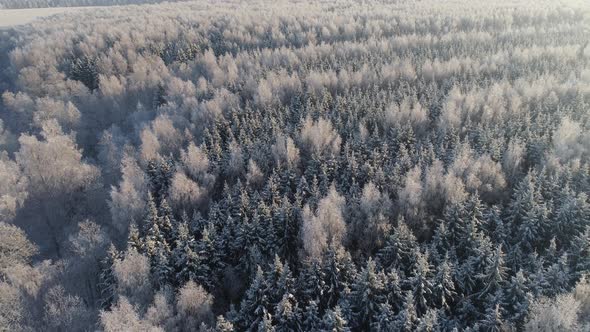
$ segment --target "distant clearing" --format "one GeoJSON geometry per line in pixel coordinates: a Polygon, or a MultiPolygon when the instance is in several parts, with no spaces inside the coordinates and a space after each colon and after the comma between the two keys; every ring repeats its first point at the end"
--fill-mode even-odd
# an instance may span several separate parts
{"type": "Polygon", "coordinates": [[[52,15],[82,10],[86,10],[93,7],[62,7],[58,8],[45,8],[23,9],[8,9],[4,10],[0,9],[0,27],[7,27],[26,24],[33,22],[36,19],[50,16],[52,15]]]}

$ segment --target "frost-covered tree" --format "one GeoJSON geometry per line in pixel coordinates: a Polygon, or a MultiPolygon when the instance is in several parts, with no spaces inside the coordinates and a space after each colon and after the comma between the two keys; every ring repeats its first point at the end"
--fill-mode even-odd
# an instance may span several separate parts
{"type": "Polygon", "coordinates": [[[100,204],[95,203],[94,198],[101,199],[95,194],[99,193],[99,170],[94,166],[85,162],[74,140],[74,136],[64,134],[58,124],[54,121],[48,121],[43,124],[42,141],[31,135],[23,135],[19,138],[20,148],[15,156],[17,164],[21,167],[23,174],[28,180],[29,203],[28,210],[36,212],[33,214],[29,213],[27,219],[34,219],[47,230],[52,249],[61,257],[62,251],[61,239],[65,229],[75,223],[80,215],[91,214],[100,204]]]}
{"type": "Polygon", "coordinates": [[[308,205],[303,209],[303,222],[301,231],[304,249],[306,254],[313,258],[320,258],[322,253],[330,246],[337,246],[341,243],[346,231],[346,225],[344,220],[343,211],[345,200],[336,190],[334,186],[331,186],[327,195],[319,201],[317,210],[313,213],[308,205]]]}
{"type": "Polygon", "coordinates": [[[192,331],[196,330],[204,323],[210,326],[214,323],[214,316],[212,310],[213,297],[193,281],[189,281],[181,288],[180,288],[176,304],[181,326],[183,331],[192,331]]]}

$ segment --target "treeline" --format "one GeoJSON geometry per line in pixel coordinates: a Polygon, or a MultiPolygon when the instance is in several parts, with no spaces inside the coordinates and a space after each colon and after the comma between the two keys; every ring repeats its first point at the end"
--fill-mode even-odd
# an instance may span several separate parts
{"type": "MultiPolygon", "coordinates": [[[[103,6],[126,5],[153,4],[163,2],[163,0],[0,0],[0,9],[14,9],[37,8],[62,7],[94,6],[103,6]]],[[[189,0],[166,0],[166,2],[178,2],[187,1],[189,0]]]]}
{"type": "Polygon", "coordinates": [[[0,113],[0,326],[10,330],[201,331],[526,331],[582,330],[590,328],[590,161],[590,54],[586,33],[590,8],[586,2],[471,2],[460,5],[432,1],[388,3],[343,1],[332,4],[202,2],[110,9],[49,19],[2,35],[4,91],[0,113]]]}

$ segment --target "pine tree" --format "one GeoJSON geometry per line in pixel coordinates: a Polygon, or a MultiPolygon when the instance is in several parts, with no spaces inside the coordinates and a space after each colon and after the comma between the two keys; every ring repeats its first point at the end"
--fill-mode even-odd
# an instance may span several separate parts
{"type": "Polygon", "coordinates": [[[297,213],[294,213],[294,209],[286,196],[284,196],[281,201],[280,207],[274,219],[275,223],[275,228],[277,231],[277,240],[279,244],[278,252],[281,257],[284,257],[287,262],[296,263],[298,258],[297,254],[298,250],[299,239],[300,219],[297,213]]]}
{"type": "MultiPolygon", "coordinates": [[[[484,273],[491,261],[494,254],[492,247],[492,244],[489,238],[480,232],[476,231],[471,231],[472,227],[468,225],[466,237],[456,250],[463,252],[466,258],[464,258],[464,263],[460,266],[458,276],[458,283],[462,289],[468,293],[483,289],[484,286],[478,276],[484,273]]],[[[469,225],[473,225],[472,221],[469,225]]]]}
{"type": "Polygon", "coordinates": [[[542,236],[544,232],[543,226],[549,222],[549,211],[546,205],[542,204],[543,205],[535,205],[529,210],[526,213],[522,218],[522,222],[518,228],[518,232],[520,239],[520,243],[524,250],[528,252],[535,250],[538,246],[539,240],[542,236]]]}
{"type": "Polygon", "coordinates": [[[212,289],[213,286],[209,278],[211,273],[208,265],[204,264],[202,258],[189,246],[191,245],[185,245],[176,258],[176,267],[179,271],[176,276],[177,282],[181,284],[191,280],[195,281],[207,289],[212,289]]]}
{"type": "Polygon", "coordinates": [[[255,231],[257,238],[257,243],[260,249],[267,257],[272,258],[278,251],[276,233],[272,219],[271,210],[265,203],[261,201],[258,206],[254,216],[255,227],[255,231]]]}
{"type": "Polygon", "coordinates": [[[199,211],[194,211],[189,225],[189,229],[191,233],[197,237],[199,237],[206,226],[207,225],[207,221],[202,215],[199,211]]]}

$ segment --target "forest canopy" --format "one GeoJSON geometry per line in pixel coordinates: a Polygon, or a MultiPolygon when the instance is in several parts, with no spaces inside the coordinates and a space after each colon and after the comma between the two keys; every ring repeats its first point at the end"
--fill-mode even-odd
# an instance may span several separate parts
{"type": "MultiPolygon", "coordinates": [[[[590,329],[590,45],[590,4],[586,1],[353,1],[296,2],[200,1],[112,7],[59,15],[0,32],[0,331],[399,331],[578,331],[590,329]]],[[[147,3],[157,1],[0,1],[0,6],[102,5],[147,3]]]]}

